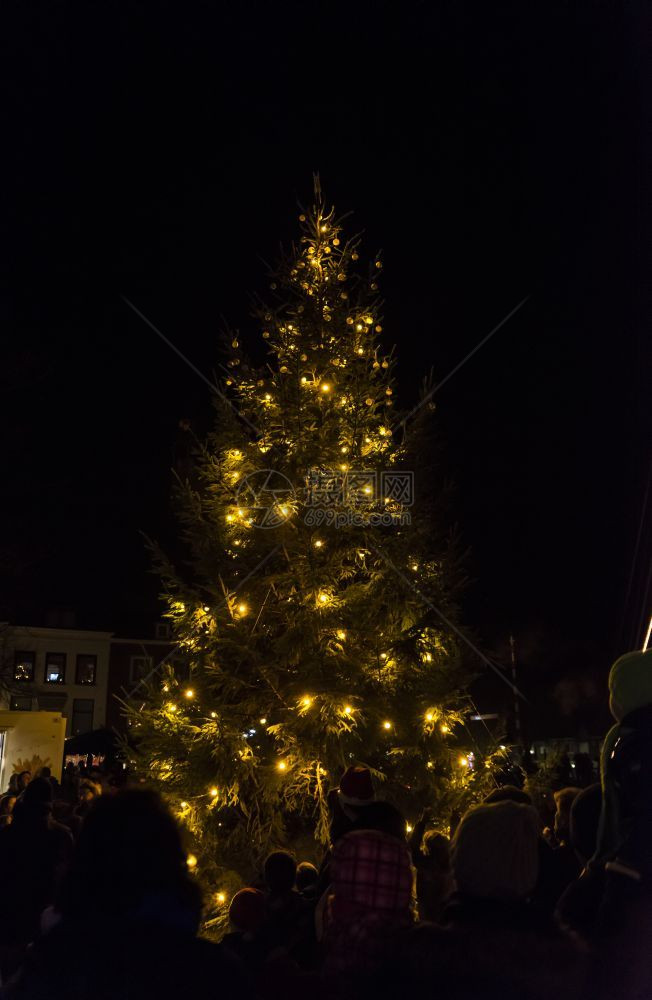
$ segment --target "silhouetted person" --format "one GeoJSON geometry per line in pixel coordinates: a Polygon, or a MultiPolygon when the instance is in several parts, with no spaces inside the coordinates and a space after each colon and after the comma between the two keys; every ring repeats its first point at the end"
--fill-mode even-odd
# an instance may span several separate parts
{"type": "Polygon", "coordinates": [[[214,991],[216,995],[237,996],[246,1000],[251,996],[246,975],[219,945],[197,938],[202,906],[200,891],[194,878],[189,874],[178,828],[157,793],[136,789],[98,798],[83,824],[72,863],[56,902],[61,921],[34,946],[15,983],[6,990],[6,997],[45,1000],[119,1000],[127,998],[156,998],[203,997],[214,991]]]}
{"type": "Polygon", "coordinates": [[[37,778],[29,783],[14,808],[12,823],[0,830],[0,885],[2,889],[2,906],[0,910],[0,944],[2,948],[2,971],[4,977],[15,968],[28,944],[39,934],[41,912],[54,898],[57,882],[72,854],[72,838],[69,830],[52,819],[52,788],[47,778],[37,778]]]}
{"type": "Polygon", "coordinates": [[[0,800],[0,828],[10,824],[12,820],[13,809],[17,800],[16,796],[9,793],[3,796],[0,800]]]}

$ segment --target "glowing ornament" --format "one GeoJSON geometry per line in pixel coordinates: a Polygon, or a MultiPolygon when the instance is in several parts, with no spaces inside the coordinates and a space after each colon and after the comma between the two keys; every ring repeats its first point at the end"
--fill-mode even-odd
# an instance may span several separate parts
{"type": "Polygon", "coordinates": [[[248,605],[243,602],[237,606],[237,610],[240,616],[245,616],[248,612],[248,605]]]}
{"type": "Polygon", "coordinates": [[[194,690],[191,688],[189,688],[185,690],[184,694],[185,698],[191,700],[194,696],[194,690]]]}
{"type": "Polygon", "coordinates": [[[226,894],[223,892],[218,892],[216,895],[216,900],[219,905],[223,905],[226,901],[226,894]]]}
{"type": "Polygon", "coordinates": [[[383,727],[386,731],[391,730],[392,726],[391,722],[387,720],[383,722],[383,727]]]}
{"type": "Polygon", "coordinates": [[[209,791],[209,796],[210,794],[211,798],[215,798],[218,796],[219,792],[217,787],[212,787],[209,791]]]}
{"type": "Polygon", "coordinates": [[[187,867],[191,870],[197,866],[197,857],[193,854],[188,854],[186,860],[187,867]]]}
{"type": "Polygon", "coordinates": [[[261,725],[265,725],[267,722],[267,718],[265,717],[261,717],[260,720],[259,719],[261,725]]]}
{"type": "Polygon", "coordinates": [[[282,760],[278,762],[276,766],[279,771],[285,771],[287,767],[287,765],[285,761],[282,760]]]}

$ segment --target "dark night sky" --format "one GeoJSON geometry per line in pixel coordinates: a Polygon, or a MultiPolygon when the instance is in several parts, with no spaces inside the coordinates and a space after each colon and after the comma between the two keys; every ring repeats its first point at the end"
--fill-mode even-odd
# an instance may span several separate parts
{"type": "Polygon", "coordinates": [[[37,623],[53,607],[75,608],[81,625],[144,630],[155,616],[155,586],[138,531],[171,536],[168,492],[180,417],[205,427],[210,403],[205,385],[119,299],[125,293],[207,375],[219,363],[218,332],[226,320],[254,344],[248,293],[264,290],[264,260],[295,234],[297,198],[309,199],[314,169],[340,211],[353,209],[368,252],[383,248],[387,343],[399,342],[400,401],[410,406],[427,368],[441,379],[527,294],[528,304],[446,384],[436,398],[448,469],[458,491],[452,516],[471,555],[464,617],[485,649],[497,650],[513,628],[536,681],[587,669],[596,676],[637,637],[652,546],[648,515],[627,603],[625,598],[649,464],[648,205],[643,181],[649,168],[650,13],[644,4],[407,3],[245,4],[134,2],[116,5],[60,1],[2,6],[3,91],[2,440],[0,606],[9,619],[37,623]]]}

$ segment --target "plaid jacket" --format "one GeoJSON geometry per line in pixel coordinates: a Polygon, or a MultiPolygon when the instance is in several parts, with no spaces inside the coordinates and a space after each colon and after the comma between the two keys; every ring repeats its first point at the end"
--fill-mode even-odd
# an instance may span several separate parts
{"type": "Polygon", "coordinates": [[[331,887],[325,939],[326,951],[325,970],[330,973],[360,972],[371,971],[386,959],[397,930],[412,923],[413,874],[409,853],[405,844],[393,837],[376,831],[362,830],[350,833],[335,845],[331,861],[331,887]]]}

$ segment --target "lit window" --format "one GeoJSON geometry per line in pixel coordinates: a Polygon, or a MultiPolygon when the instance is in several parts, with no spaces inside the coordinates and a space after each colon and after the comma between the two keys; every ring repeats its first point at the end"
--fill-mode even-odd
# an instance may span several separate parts
{"type": "Polygon", "coordinates": [[[66,653],[46,653],[45,676],[45,682],[49,684],[63,684],[65,681],[66,653]]]}
{"type": "Polygon", "coordinates": [[[16,651],[14,654],[14,680],[21,683],[28,683],[34,681],[35,659],[35,653],[32,651],[16,651]]]}
{"type": "Polygon", "coordinates": [[[97,660],[97,656],[93,654],[78,654],[76,664],[76,684],[81,685],[94,685],[96,682],[97,660]]]}

